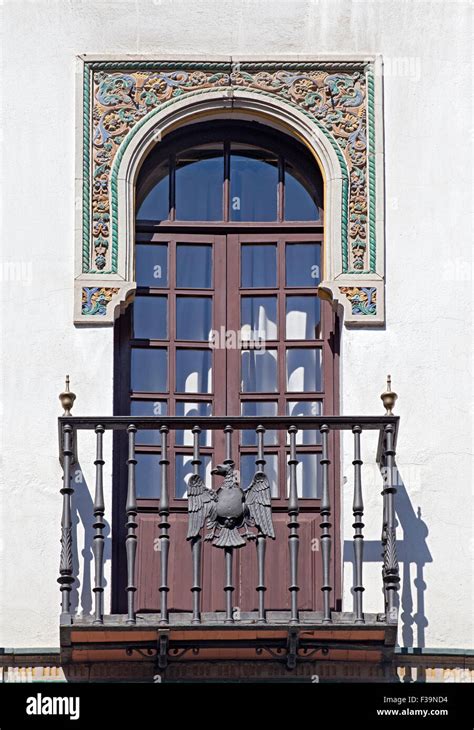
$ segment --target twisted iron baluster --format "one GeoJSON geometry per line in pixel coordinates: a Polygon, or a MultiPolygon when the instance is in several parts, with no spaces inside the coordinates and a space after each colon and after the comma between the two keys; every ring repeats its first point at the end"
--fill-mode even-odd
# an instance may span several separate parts
{"type": "Polygon", "coordinates": [[[394,481],[394,473],[395,469],[394,458],[395,454],[394,441],[394,427],[388,424],[385,428],[385,481],[383,493],[384,497],[384,513],[386,521],[384,556],[384,581],[387,605],[387,621],[396,623],[398,614],[397,601],[397,594],[399,586],[399,569],[397,556],[394,499],[397,490],[394,481]]]}
{"type": "Polygon", "coordinates": [[[61,624],[71,623],[72,617],[70,596],[74,580],[73,571],[72,538],[71,498],[74,491],[71,485],[71,469],[73,454],[72,448],[73,430],[72,426],[66,424],[63,429],[63,485],[60,491],[63,498],[61,525],[61,543],[60,566],[58,582],[60,586],[61,596],[61,624]]]}

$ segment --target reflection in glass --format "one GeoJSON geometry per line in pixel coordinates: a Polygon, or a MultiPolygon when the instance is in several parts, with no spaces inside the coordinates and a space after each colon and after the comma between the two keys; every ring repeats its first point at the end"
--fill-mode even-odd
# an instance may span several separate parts
{"type": "Polygon", "coordinates": [[[166,339],[167,335],[167,296],[143,296],[137,295],[133,304],[133,337],[137,339],[147,339],[151,340],[160,339],[166,339]]]}
{"type": "Polygon", "coordinates": [[[258,351],[254,350],[242,351],[241,356],[242,380],[240,389],[244,392],[275,392],[278,390],[277,385],[277,350],[267,350],[258,351]]]}
{"type": "Polygon", "coordinates": [[[242,297],[241,302],[241,334],[242,340],[273,340],[277,339],[277,297],[242,297]]]}
{"type": "Polygon", "coordinates": [[[175,176],[176,220],[200,221],[223,220],[223,190],[224,170],[223,149],[222,145],[212,146],[204,145],[177,155],[175,176]]]}
{"type": "Polygon", "coordinates": [[[137,461],[136,468],[136,494],[137,498],[152,498],[156,499],[160,498],[161,492],[161,470],[159,462],[161,457],[157,454],[152,454],[136,453],[135,457],[137,461]]]}
{"type": "MultiPolygon", "coordinates": [[[[242,454],[240,458],[241,488],[245,491],[251,484],[257,469],[255,462],[258,454],[242,454]]],[[[266,462],[264,471],[270,483],[271,495],[274,498],[278,498],[278,458],[276,454],[265,455],[266,462]]]]}
{"type": "Polygon", "coordinates": [[[285,161],[285,189],[284,212],[284,219],[288,221],[318,221],[320,217],[315,195],[311,190],[310,186],[297,168],[287,161],[285,161]]]}
{"type": "Polygon", "coordinates": [[[322,389],[322,354],[320,349],[312,348],[294,348],[292,349],[287,349],[287,390],[290,392],[320,392],[322,389]]]}
{"type": "Polygon", "coordinates": [[[176,337],[180,340],[188,340],[209,341],[212,325],[212,299],[209,297],[187,297],[177,296],[176,303],[176,337]]]}
{"type": "MultiPolygon", "coordinates": [[[[130,403],[130,414],[133,416],[152,416],[157,417],[167,415],[167,401],[133,400],[130,403]]],[[[159,430],[142,430],[138,429],[136,435],[136,445],[157,445],[161,442],[159,430]]]]}
{"type": "MultiPolygon", "coordinates": [[[[198,401],[176,401],[176,416],[197,417],[207,417],[212,415],[212,405],[210,402],[198,401]]],[[[179,445],[193,446],[193,434],[191,430],[176,430],[176,444],[179,445]]],[[[211,446],[212,431],[201,431],[199,441],[200,446],[211,446]]]]}
{"type": "Polygon", "coordinates": [[[204,245],[178,244],[176,255],[177,259],[176,266],[176,286],[179,288],[212,288],[212,245],[204,245]]]}
{"type": "Polygon", "coordinates": [[[137,214],[137,220],[142,221],[147,220],[160,221],[168,219],[169,215],[169,165],[168,160],[164,160],[155,170],[155,178],[157,180],[140,205],[137,214]]]}
{"type": "Polygon", "coordinates": [[[135,249],[136,255],[136,279],[138,287],[163,288],[168,286],[168,248],[167,244],[150,245],[148,244],[137,244],[135,249]]]}
{"type": "MultiPolygon", "coordinates": [[[[322,476],[320,460],[322,454],[298,453],[297,458],[299,462],[296,469],[297,485],[297,493],[299,498],[306,499],[319,499],[321,494],[321,480],[322,476]]],[[[287,466],[287,494],[289,494],[289,470],[287,466]]]]}
{"type": "MultiPolygon", "coordinates": [[[[243,401],[241,404],[241,414],[244,416],[277,416],[277,403],[273,401],[243,401]]],[[[241,441],[242,445],[249,446],[257,445],[257,435],[255,430],[241,430],[241,441]]],[[[269,445],[277,444],[277,431],[273,430],[267,430],[264,435],[264,446],[269,445]]]]}
{"type": "Polygon", "coordinates": [[[241,287],[248,288],[277,287],[276,244],[243,244],[241,247],[241,287]]]}
{"type": "Polygon", "coordinates": [[[320,283],[321,277],[320,245],[316,243],[286,243],[286,285],[290,287],[315,287],[320,283]]]}
{"type": "Polygon", "coordinates": [[[207,393],[212,392],[212,352],[209,350],[187,349],[177,349],[176,354],[176,389],[178,392],[191,393],[207,393]]]}
{"type": "Polygon", "coordinates": [[[278,160],[275,155],[264,150],[252,147],[248,148],[232,145],[230,160],[230,220],[235,221],[275,221],[277,217],[278,160]]]}
{"type": "MultiPolygon", "coordinates": [[[[322,415],[322,401],[289,401],[287,404],[287,411],[288,415],[297,417],[304,416],[309,417],[322,415]]],[[[296,443],[299,445],[312,445],[321,443],[321,434],[319,430],[315,429],[300,429],[296,435],[296,443]]]]}
{"type": "Polygon", "coordinates": [[[287,296],[286,301],[286,338],[289,340],[304,340],[321,339],[321,334],[320,299],[316,296],[287,296]]]}
{"type": "MultiPolygon", "coordinates": [[[[175,461],[176,474],[175,476],[176,480],[175,495],[176,499],[187,499],[187,487],[189,479],[193,473],[192,454],[177,454],[175,461]]],[[[201,455],[202,464],[199,467],[199,473],[209,488],[212,480],[211,470],[211,457],[208,455],[201,455]]]]}
{"type": "Polygon", "coordinates": [[[167,392],[167,350],[163,348],[132,348],[131,353],[131,389],[135,392],[167,392]]]}

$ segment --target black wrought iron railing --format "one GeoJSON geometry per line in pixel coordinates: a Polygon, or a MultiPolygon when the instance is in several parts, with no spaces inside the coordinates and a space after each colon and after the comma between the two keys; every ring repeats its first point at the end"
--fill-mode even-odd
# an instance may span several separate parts
{"type": "Polygon", "coordinates": [[[187,494],[189,559],[192,565],[192,583],[188,586],[193,601],[188,623],[200,624],[202,620],[202,570],[203,540],[207,539],[222,548],[225,571],[223,623],[231,624],[236,621],[232,599],[234,588],[234,556],[242,540],[254,538],[256,544],[258,581],[255,586],[257,610],[253,622],[263,624],[267,622],[266,591],[266,543],[273,536],[272,509],[268,481],[265,474],[266,452],[265,434],[270,430],[287,431],[285,450],[288,465],[287,540],[279,546],[279,561],[288,561],[289,624],[303,623],[298,601],[302,582],[312,579],[301,570],[299,550],[300,536],[300,502],[297,471],[299,448],[297,434],[307,429],[318,430],[321,436],[320,545],[320,560],[323,624],[331,624],[335,618],[331,605],[334,546],[339,530],[334,520],[330,486],[333,482],[335,464],[330,460],[329,440],[332,432],[343,431],[352,432],[353,446],[353,502],[354,624],[364,624],[363,583],[364,548],[364,506],[362,476],[361,441],[366,431],[379,432],[378,450],[373,462],[379,467],[383,499],[381,553],[384,605],[381,620],[389,624],[397,623],[397,596],[399,577],[396,548],[395,505],[396,484],[395,447],[399,420],[397,416],[239,417],[72,417],[66,403],[66,415],[59,419],[60,454],[63,467],[60,574],[58,579],[62,597],[62,623],[72,623],[71,593],[74,582],[73,561],[72,497],[74,490],[72,477],[78,431],[95,431],[96,446],[95,465],[95,490],[93,507],[94,605],[94,623],[104,623],[104,542],[106,506],[104,500],[104,435],[111,431],[125,431],[128,439],[127,472],[127,496],[123,520],[126,525],[123,549],[126,555],[128,609],[126,621],[131,625],[136,623],[137,516],[136,469],[137,459],[136,434],[148,430],[159,430],[161,440],[159,464],[161,485],[160,497],[156,512],[159,535],[161,581],[159,586],[160,602],[159,625],[168,626],[170,619],[168,604],[170,544],[175,538],[170,520],[169,435],[172,430],[185,429],[193,433],[192,472],[187,494]],[[225,458],[217,470],[225,480],[219,494],[209,489],[201,478],[201,433],[208,430],[224,432],[225,458]],[[256,431],[257,452],[255,477],[249,490],[241,493],[232,453],[232,437],[235,430],[256,431]]]}

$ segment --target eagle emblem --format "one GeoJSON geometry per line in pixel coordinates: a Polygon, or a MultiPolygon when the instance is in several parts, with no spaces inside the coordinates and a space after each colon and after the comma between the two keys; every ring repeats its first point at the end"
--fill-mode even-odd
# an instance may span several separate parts
{"type": "Polygon", "coordinates": [[[210,473],[224,477],[224,481],[218,490],[208,489],[200,475],[192,475],[188,484],[188,540],[197,537],[205,525],[208,531],[204,538],[217,547],[241,547],[246,544],[246,539],[255,539],[258,535],[249,531],[249,527],[255,527],[262,535],[275,538],[272,517],[270,483],[264,472],[257,471],[250,486],[245,491],[241,489],[239,474],[232,463],[222,465],[218,465],[210,473]]]}

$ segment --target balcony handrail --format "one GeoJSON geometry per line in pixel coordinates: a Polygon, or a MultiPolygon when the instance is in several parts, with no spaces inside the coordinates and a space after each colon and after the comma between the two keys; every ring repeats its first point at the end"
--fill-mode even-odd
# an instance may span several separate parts
{"type": "Polygon", "coordinates": [[[286,429],[293,425],[297,425],[298,429],[312,429],[327,425],[330,429],[343,430],[350,430],[355,425],[359,425],[365,430],[381,430],[391,424],[397,433],[400,416],[339,415],[315,416],[156,416],[127,416],[60,416],[58,421],[61,428],[67,425],[80,430],[94,429],[99,423],[107,428],[115,430],[126,430],[130,424],[134,424],[137,429],[153,430],[166,425],[170,430],[191,428],[197,426],[202,429],[211,430],[216,430],[224,428],[228,425],[235,429],[254,429],[260,425],[269,429],[286,429]]]}

